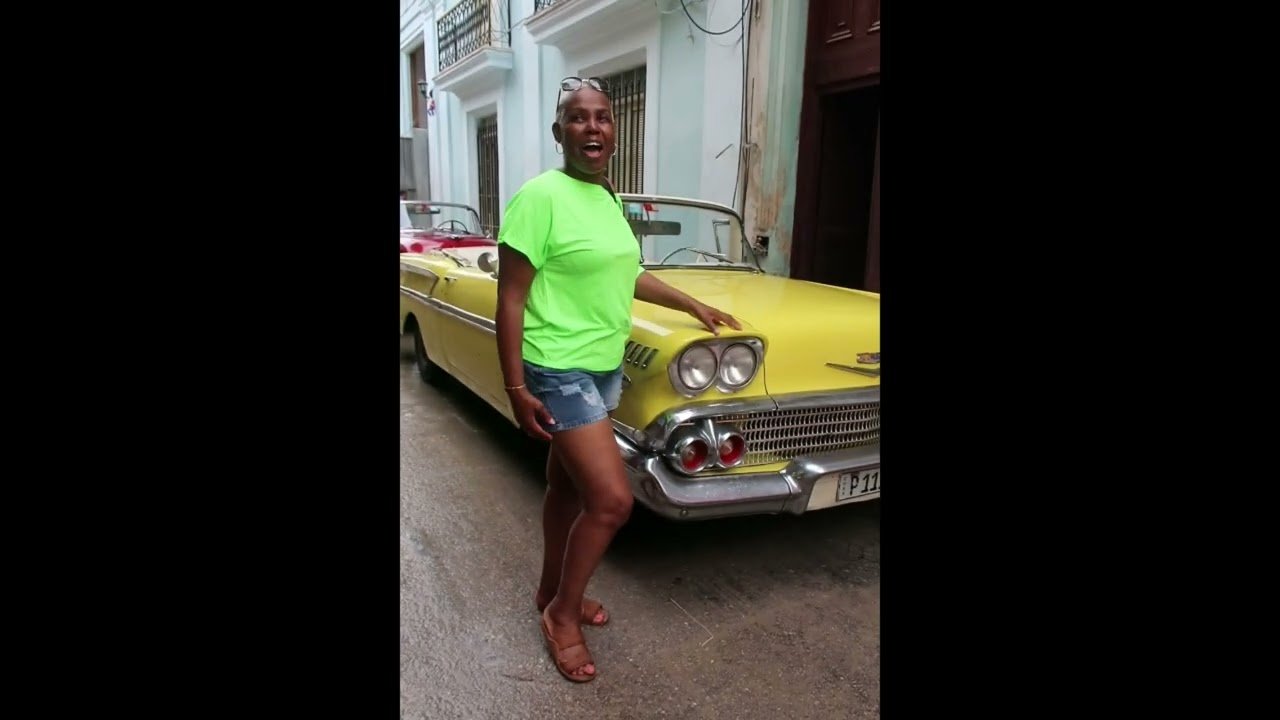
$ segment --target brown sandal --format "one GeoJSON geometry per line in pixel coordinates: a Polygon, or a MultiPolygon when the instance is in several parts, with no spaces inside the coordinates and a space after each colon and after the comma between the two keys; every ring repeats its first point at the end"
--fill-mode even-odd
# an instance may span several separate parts
{"type": "Polygon", "coordinates": [[[595,679],[598,673],[574,675],[570,668],[579,669],[588,664],[594,664],[591,654],[582,641],[562,650],[552,636],[549,622],[544,609],[541,618],[541,628],[553,661],[558,671],[567,679],[573,682],[584,683],[595,679]]]}
{"type": "MultiPolygon", "coordinates": [[[[608,612],[604,610],[603,605],[598,601],[584,597],[583,606],[580,622],[582,624],[597,627],[602,627],[608,624],[610,617],[608,612]],[[598,613],[604,613],[604,619],[600,623],[595,622],[595,618],[598,613]]],[[[539,611],[543,611],[549,603],[541,603],[538,599],[536,590],[535,592],[535,605],[539,611]]]]}

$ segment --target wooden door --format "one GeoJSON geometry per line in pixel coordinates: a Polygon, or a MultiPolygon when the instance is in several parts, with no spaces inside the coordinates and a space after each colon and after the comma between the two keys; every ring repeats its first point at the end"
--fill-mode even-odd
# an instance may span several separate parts
{"type": "Polygon", "coordinates": [[[817,164],[818,182],[813,192],[816,197],[812,244],[808,272],[809,279],[838,286],[865,289],[869,275],[879,275],[869,264],[872,253],[870,231],[873,224],[873,198],[879,197],[874,186],[879,108],[879,85],[826,95],[821,100],[823,127],[820,137],[821,151],[817,164]]]}
{"type": "Polygon", "coordinates": [[[812,85],[825,86],[880,73],[880,0],[810,0],[810,31],[807,63],[813,66],[812,85]]]}
{"type": "Polygon", "coordinates": [[[879,134],[880,0],[810,0],[791,262],[791,276],[866,289],[879,288],[879,134]],[[875,89],[874,108],[866,104],[868,89],[875,89]],[[848,99],[861,92],[858,102],[848,99]]]}

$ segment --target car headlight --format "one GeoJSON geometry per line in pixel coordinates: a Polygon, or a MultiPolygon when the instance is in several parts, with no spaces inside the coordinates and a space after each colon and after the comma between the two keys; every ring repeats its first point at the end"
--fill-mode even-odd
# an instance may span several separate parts
{"type": "Polygon", "coordinates": [[[689,391],[700,392],[706,389],[715,380],[717,373],[717,361],[715,353],[708,347],[704,345],[694,345],[682,353],[678,359],[678,372],[680,380],[689,391]]]}
{"type": "Polygon", "coordinates": [[[684,349],[669,365],[669,375],[673,388],[686,397],[694,397],[714,386],[724,393],[736,392],[748,386],[757,375],[763,357],[764,347],[761,340],[754,338],[732,338],[697,342],[684,349]]]}
{"type": "Polygon", "coordinates": [[[755,351],[744,343],[736,343],[727,347],[721,357],[719,371],[719,377],[725,388],[735,390],[740,389],[749,383],[755,373],[757,360],[755,351]]]}

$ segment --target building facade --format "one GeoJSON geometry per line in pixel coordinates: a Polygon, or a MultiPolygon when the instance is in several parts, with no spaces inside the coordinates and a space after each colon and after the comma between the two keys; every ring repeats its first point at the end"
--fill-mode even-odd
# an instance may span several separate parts
{"type": "Polygon", "coordinates": [[[402,82],[401,115],[402,137],[411,126],[415,104],[430,101],[419,92],[416,64],[421,58],[428,96],[436,103],[427,123],[429,184],[436,199],[466,202],[478,208],[486,225],[497,226],[506,203],[524,181],[563,162],[550,133],[559,82],[564,76],[599,76],[609,80],[615,107],[618,150],[609,173],[619,190],[691,196],[739,207],[741,139],[745,41],[740,0],[591,0],[406,0],[401,23],[402,82]],[[708,35],[694,25],[713,31],[732,30],[722,35],[708,35]]]}
{"type": "MultiPolygon", "coordinates": [[[[402,190],[411,177],[417,197],[468,203],[479,209],[483,223],[496,233],[507,202],[526,180],[563,162],[550,132],[560,78],[602,76],[611,83],[618,148],[609,175],[620,191],[695,197],[728,205],[743,213],[748,237],[761,248],[767,272],[817,278],[823,264],[862,253],[859,268],[826,278],[835,284],[866,287],[870,239],[849,236],[851,226],[869,223],[866,210],[857,210],[844,224],[816,221],[836,214],[840,193],[868,195],[841,167],[865,167],[866,141],[842,139],[838,123],[875,116],[878,148],[878,93],[872,114],[865,96],[855,110],[821,112],[833,104],[847,78],[815,69],[832,57],[825,48],[854,46],[865,61],[868,37],[878,34],[879,0],[401,0],[401,139],[425,145],[407,148],[415,167],[402,173],[402,190]],[[823,152],[833,152],[833,161],[819,162],[823,152]]],[[[875,85],[878,89],[878,43],[874,52],[875,85]]],[[[878,254],[878,211],[874,243],[878,254]]]]}
{"type": "Polygon", "coordinates": [[[403,199],[425,199],[430,197],[428,130],[432,113],[428,100],[417,88],[426,86],[426,66],[425,49],[422,41],[425,20],[418,0],[400,0],[400,70],[401,74],[400,163],[400,194],[403,199]]]}

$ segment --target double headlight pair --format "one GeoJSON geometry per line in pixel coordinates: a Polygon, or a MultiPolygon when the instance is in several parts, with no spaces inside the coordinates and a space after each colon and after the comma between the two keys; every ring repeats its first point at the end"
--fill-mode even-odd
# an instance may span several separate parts
{"type": "Polygon", "coordinates": [[[763,342],[754,338],[733,338],[722,340],[709,340],[692,344],[673,359],[669,366],[669,377],[676,391],[687,397],[693,397],[704,392],[713,386],[726,393],[739,391],[751,383],[760,367],[764,351],[763,342]]]}

